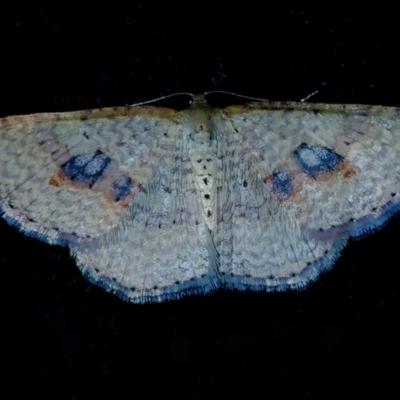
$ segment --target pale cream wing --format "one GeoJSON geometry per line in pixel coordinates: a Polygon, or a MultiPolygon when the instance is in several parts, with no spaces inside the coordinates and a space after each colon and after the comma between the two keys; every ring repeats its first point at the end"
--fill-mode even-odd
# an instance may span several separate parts
{"type": "Polygon", "coordinates": [[[214,242],[220,257],[220,270],[228,286],[239,287],[268,288],[282,290],[288,287],[302,287],[332,265],[349,237],[368,234],[381,226],[399,207],[400,173],[400,123],[399,110],[395,108],[346,105],[328,105],[297,103],[256,103],[246,106],[230,107],[214,114],[214,130],[218,151],[217,156],[221,171],[218,180],[219,191],[214,213],[214,242]]]}
{"type": "Polygon", "coordinates": [[[9,221],[15,223],[25,232],[52,243],[93,238],[116,226],[141,187],[152,179],[160,158],[172,156],[179,133],[176,113],[161,109],[132,107],[53,114],[42,114],[3,118],[0,122],[0,171],[1,177],[0,196],[3,209],[9,221]]]}
{"type": "Polygon", "coordinates": [[[203,218],[198,190],[187,146],[191,140],[185,125],[182,124],[173,157],[159,158],[153,179],[138,193],[129,209],[129,213],[124,216],[117,227],[89,245],[80,245],[72,247],[79,266],[91,280],[133,302],[161,301],[167,299],[175,299],[187,294],[204,293],[216,288],[218,284],[216,276],[217,258],[209,230],[203,218]]]}
{"type": "Polygon", "coordinates": [[[89,277],[105,287],[133,300],[142,301],[147,297],[162,299],[168,295],[167,287],[173,286],[172,291],[191,290],[201,287],[202,277],[208,273],[210,238],[202,219],[187,156],[187,139],[178,113],[172,110],[148,107],[128,107],[57,114],[43,114],[0,119],[0,173],[2,177],[0,184],[0,194],[3,216],[22,231],[47,242],[68,245],[76,256],[79,265],[89,277]]]}

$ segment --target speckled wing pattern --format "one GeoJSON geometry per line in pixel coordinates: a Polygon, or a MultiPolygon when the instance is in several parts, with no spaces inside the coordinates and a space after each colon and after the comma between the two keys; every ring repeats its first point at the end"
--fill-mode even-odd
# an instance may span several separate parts
{"type": "Polygon", "coordinates": [[[304,287],[334,263],[349,237],[361,236],[377,229],[399,208],[400,174],[400,126],[399,109],[392,107],[261,102],[218,109],[196,101],[189,109],[178,112],[167,108],[136,106],[55,114],[41,114],[3,118],[0,122],[0,195],[3,217],[23,232],[50,243],[69,246],[80,268],[90,280],[130,301],[139,302],[173,299],[192,293],[204,293],[219,287],[261,290],[281,290],[304,287]]]}
{"type": "Polygon", "coordinates": [[[257,103],[244,106],[231,107],[220,111],[215,119],[215,129],[220,172],[218,176],[219,195],[216,207],[214,242],[220,258],[220,271],[227,287],[280,290],[304,287],[324,270],[330,268],[339,255],[349,237],[357,237],[373,232],[399,209],[400,173],[400,120],[399,109],[379,106],[333,105],[298,103],[257,103]]]}

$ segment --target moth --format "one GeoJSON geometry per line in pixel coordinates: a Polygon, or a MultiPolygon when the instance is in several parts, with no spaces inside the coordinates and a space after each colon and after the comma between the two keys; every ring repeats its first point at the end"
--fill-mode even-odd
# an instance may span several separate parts
{"type": "Polygon", "coordinates": [[[256,102],[219,108],[210,107],[203,98],[195,98],[190,107],[182,110],[143,105],[70,112],[8,117],[0,120],[0,199],[3,217],[22,232],[49,243],[68,246],[78,266],[89,280],[129,301],[142,302],[175,299],[187,294],[205,293],[220,288],[270,290],[302,289],[332,266],[349,238],[367,234],[377,229],[400,208],[400,110],[394,107],[276,102],[256,102]]]}

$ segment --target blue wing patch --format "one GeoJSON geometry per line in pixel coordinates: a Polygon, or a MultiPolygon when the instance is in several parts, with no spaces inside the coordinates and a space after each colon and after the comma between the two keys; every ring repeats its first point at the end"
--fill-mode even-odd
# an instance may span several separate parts
{"type": "Polygon", "coordinates": [[[292,183],[288,173],[282,170],[274,170],[272,179],[273,187],[274,191],[281,196],[286,197],[290,196],[290,195],[292,191],[292,183]]]}
{"type": "Polygon", "coordinates": [[[335,171],[343,160],[343,157],[339,155],[332,150],[326,147],[314,146],[303,143],[294,151],[294,157],[304,172],[316,179],[321,174],[335,171]]]}
{"type": "Polygon", "coordinates": [[[111,194],[113,198],[115,201],[119,201],[125,199],[132,191],[132,179],[126,176],[121,176],[119,179],[114,182],[111,190],[111,194]]]}
{"type": "Polygon", "coordinates": [[[85,154],[76,156],[71,158],[71,159],[61,166],[62,171],[68,178],[75,182],[84,183],[88,184],[91,186],[97,181],[111,160],[102,153],[102,152],[98,151],[93,154],[85,154]]]}

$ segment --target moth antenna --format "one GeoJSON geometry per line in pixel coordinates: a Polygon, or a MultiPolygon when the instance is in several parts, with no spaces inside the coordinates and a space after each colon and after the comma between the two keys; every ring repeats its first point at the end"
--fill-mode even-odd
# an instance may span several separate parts
{"type": "Polygon", "coordinates": [[[312,93],[308,95],[304,98],[300,100],[300,102],[304,102],[308,100],[311,97],[317,94],[318,92],[319,94],[319,90],[317,90],[312,93]]]}
{"type": "Polygon", "coordinates": [[[132,104],[129,106],[140,106],[157,102],[158,101],[164,100],[171,97],[184,95],[191,96],[193,99],[194,95],[193,94],[185,92],[179,92],[177,93],[171,94],[159,97],[154,99],[132,104]]]}
{"type": "Polygon", "coordinates": [[[242,98],[249,100],[262,101],[270,101],[270,100],[262,98],[260,98],[249,96],[239,94],[227,91],[219,90],[215,90],[217,91],[212,91],[206,92],[205,91],[204,96],[206,96],[209,94],[215,94],[217,93],[230,95],[242,98]]]}

